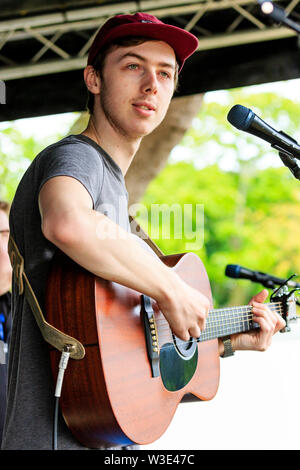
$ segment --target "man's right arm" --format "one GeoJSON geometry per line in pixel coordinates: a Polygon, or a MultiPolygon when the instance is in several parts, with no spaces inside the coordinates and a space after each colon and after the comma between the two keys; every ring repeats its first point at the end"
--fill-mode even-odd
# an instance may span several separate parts
{"type": "Polygon", "coordinates": [[[160,309],[168,321],[173,332],[183,340],[188,340],[190,336],[198,337],[205,326],[205,318],[210,307],[208,299],[199,292],[186,284],[179,276],[156,257],[143,248],[133,235],[125,231],[106,216],[93,210],[92,200],[88,192],[80,182],[73,178],[65,176],[57,176],[47,181],[41,189],[39,196],[39,205],[42,221],[42,231],[45,237],[77,263],[94,274],[105,279],[119,283],[151,297],[157,302],[160,309]]]}

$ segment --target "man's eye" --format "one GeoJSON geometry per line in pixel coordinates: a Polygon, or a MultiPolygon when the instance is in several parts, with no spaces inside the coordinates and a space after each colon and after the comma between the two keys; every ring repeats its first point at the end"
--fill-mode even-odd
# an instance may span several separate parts
{"type": "Polygon", "coordinates": [[[134,70],[138,68],[138,64],[129,64],[127,67],[132,70],[134,70]]]}
{"type": "Polygon", "coordinates": [[[165,72],[166,71],[161,71],[160,73],[162,77],[166,79],[170,78],[170,77],[169,73],[165,72]]]}

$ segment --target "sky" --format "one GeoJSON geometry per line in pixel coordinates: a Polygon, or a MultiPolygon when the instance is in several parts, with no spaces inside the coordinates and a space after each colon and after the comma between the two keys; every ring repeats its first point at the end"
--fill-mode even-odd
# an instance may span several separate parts
{"type": "MultiPolygon", "coordinates": [[[[251,92],[256,93],[271,92],[275,92],[285,97],[293,100],[300,103],[300,79],[293,79],[295,80],[279,81],[280,82],[267,83],[259,85],[255,85],[243,88],[251,92]]],[[[213,101],[217,100],[222,103],[226,104],[226,90],[220,91],[209,92],[205,94],[205,102],[213,101]]]]}

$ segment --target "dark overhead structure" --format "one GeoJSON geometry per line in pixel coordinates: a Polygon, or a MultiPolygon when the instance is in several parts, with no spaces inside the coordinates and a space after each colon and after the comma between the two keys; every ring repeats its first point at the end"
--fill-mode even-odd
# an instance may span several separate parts
{"type": "MultiPolygon", "coordinates": [[[[82,75],[91,41],[100,26],[112,15],[142,11],[155,15],[164,21],[184,28],[199,37],[199,49],[187,63],[181,75],[179,95],[183,96],[215,90],[296,78],[300,77],[300,56],[298,35],[290,29],[273,23],[261,14],[260,6],[256,0],[145,0],[139,1],[43,0],[1,0],[0,23],[0,79],[5,86],[6,104],[0,105],[0,121],[67,112],[85,110],[86,93],[82,75]]],[[[276,1],[294,19],[300,21],[300,0],[276,1]]]]}

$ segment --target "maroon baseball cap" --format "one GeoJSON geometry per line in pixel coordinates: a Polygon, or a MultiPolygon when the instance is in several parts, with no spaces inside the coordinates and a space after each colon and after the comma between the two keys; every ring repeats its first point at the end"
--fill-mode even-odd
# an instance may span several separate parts
{"type": "Polygon", "coordinates": [[[118,38],[130,36],[140,36],[147,37],[163,41],[169,44],[173,49],[176,56],[180,71],[185,61],[198,47],[198,39],[192,34],[178,27],[164,23],[154,16],[146,13],[136,13],[132,15],[118,15],[111,18],[104,24],[98,32],[93,42],[89,52],[88,61],[88,65],[92,65],[98,54],[103,48],[114,40],[118,38]]]}

